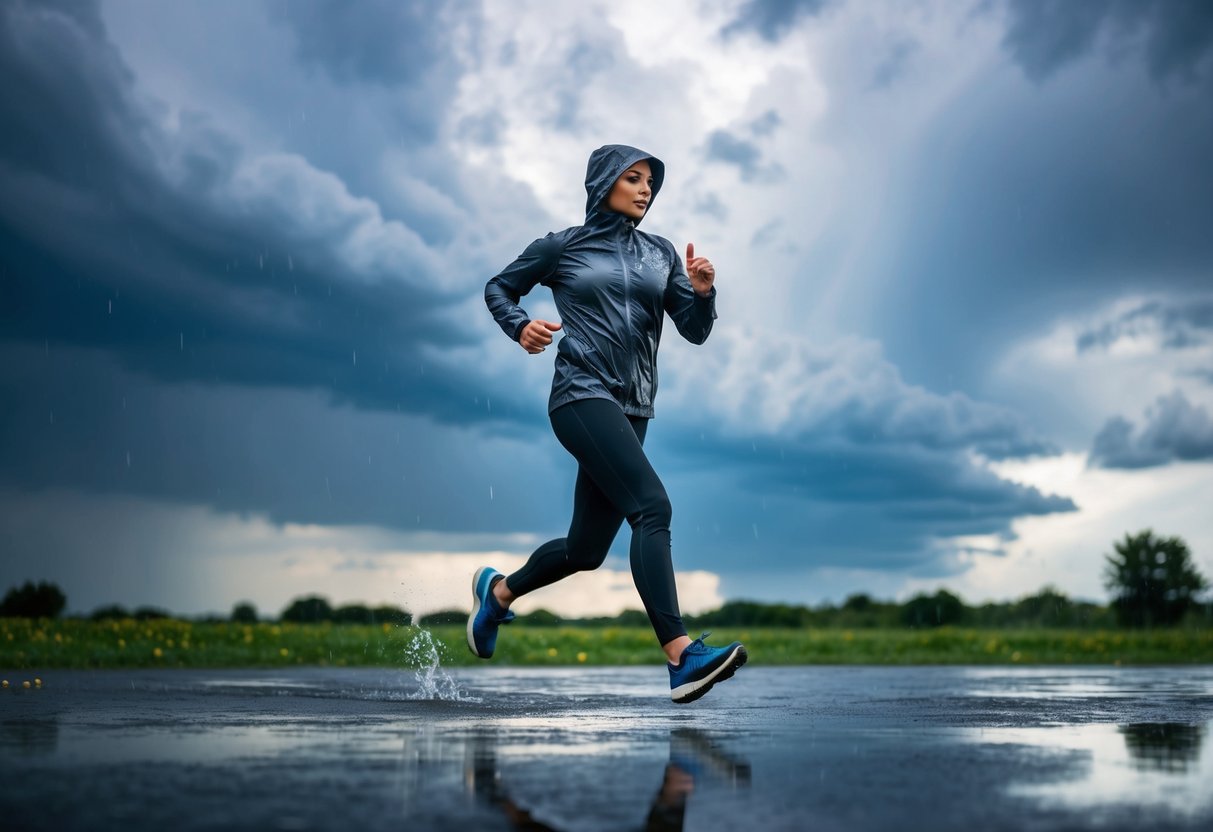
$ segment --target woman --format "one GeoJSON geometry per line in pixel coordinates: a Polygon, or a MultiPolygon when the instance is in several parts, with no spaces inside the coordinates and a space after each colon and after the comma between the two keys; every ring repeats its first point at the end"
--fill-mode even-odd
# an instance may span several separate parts
{"type": "Polygon", "coordinates": [[[507,577],[486,566],[473,576],[473,609],[467,624],[468,647],[480,658],[492,657],[499,625],[514,620],[510,605],[517,598],[575,573],[599,568],[624,518],[632,528],[630,563],[635,583],[668,662],[673,701],[691,702],[734,673],[748,658],[738,641],[719,649],[689,638],[680,616],[670,552],[670,504],[663,485],[644,454],[643,444],[657,386],[656,357],[665,312],[669,314],[680,334],[695,345],[706,341],[715,317],[714,266],[688,246],[685,269],[670,241],[637,230],[663,183],[664,163],[639,149],[611,144],[592,152],[586,173],[586,223],[536,240],[485,288],[486,303],[502,330],[532,355],[545,351],[557,330],[565,332],[558,345],[548,414],[557,438],[579,463],[569,535],[541,545],[522,568],[507,577]],[[562,321],[531,320],[518,301],[538,284],[551,288],[562,321]]]}

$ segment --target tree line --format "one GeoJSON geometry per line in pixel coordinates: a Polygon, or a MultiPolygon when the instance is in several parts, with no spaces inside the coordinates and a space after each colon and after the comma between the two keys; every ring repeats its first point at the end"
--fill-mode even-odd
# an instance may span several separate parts
{"type": "MultiPolygon", "coordinates": [[[[982,628],[1046,627],[1075,628],[1213,626],[1213,600],[1202,602],[1199,596],[1210,586],[1194,565],[1187,545],[1178,537],[1160,538],[1147,529],[1113,544],[1114,553],[1105,557],[1103,580],[1113,599],[1106,605],[1073,599],[1051,585],[1018,600],[971,606],[947,589],[919,594],[903,602],[877,600],[865,593],[853,594],[842,603],[813,606],[736,600],[703,614],[683,616],[689,628],[725,627],[872,628],[963,626],[982,628]]],[[[321,595],[310,595],[294,599],[275,619],[263,619],[249,601],[236,604],[228,617],[213,616],[202,620],[254,623],[261,620],[307,623],[411,625],[413,615],[397,606],[350,604],[334,607],[321,595]]],[[[0,617],[57,618],[66,606],[66,596],[55,583],[29,583],[10,589],[0,604],[0,617]]],[[[630,609],[611,617],[563,619],[548,611],[540,610],[517,618],[529,626],[649,626],[644,612],[630,609]]],[[[107,604],[88,616],[95,620],[130,618],[142,620],[173,617],[168,611],[153,607],[126,608],[107,604]]],[[[419,617],[421,626],[464,624],[467,610],[447,610],[419,617]]]]}

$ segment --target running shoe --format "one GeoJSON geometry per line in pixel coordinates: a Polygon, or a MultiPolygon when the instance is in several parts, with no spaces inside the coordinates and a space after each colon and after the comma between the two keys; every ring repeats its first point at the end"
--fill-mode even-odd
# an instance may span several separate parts
{"type": "Polygon", "coordinates": [[[490,659],[494,651],[499,625],[512,622],[516,614],[511,610],[502,610],[491,591],[495,579],[505,577],[494,569],[486,566],[481,568],[474,574],[472,586],[473,599],[473,607],[467,623],[467,640],[469,648],[473,654],[482,659],[490,659]]]}
{"type": "Polygon", "coordinates": [[[747,651],[740,642],[734,642],[722,648],[709,647],[704,641],[710,634],[706,632],[684,649],[678,665],[668,664],[672,701],[683,704],[697,700],[704,695],[717,683],[730,678],[748,659],[747,651]]]}

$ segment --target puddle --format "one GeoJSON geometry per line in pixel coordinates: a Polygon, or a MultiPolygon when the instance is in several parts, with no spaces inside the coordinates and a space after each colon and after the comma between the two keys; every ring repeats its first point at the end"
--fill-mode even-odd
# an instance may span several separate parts
{"type": "Polygon", "coordinates": [[[1206,668],[1101,669],[839,668],[750,668],[690,708],[670,704],[661,667],[524,669],[504,667],[447,670],[435,646],[419,633],[410,646],[412,665],[394,670],[323,668],[283,670],[57,672],[38,694],[0,696],[0,814],[13,829],[99,828],[200,830],[222,828],[342,828],[601,830],[882,829],[904,826],[907,818],[935,832],[993,827],[1038,829],[1213,828],[1213,671],[1206,668]]]}
{"type": "Polygon", "coordinates": [[[970,742],[1018,746],[1043,751],[1075,754],[1076,759],[1067,776],[1050,782],[1010,783],[1008,793],[1043,805],[1064,807],[1071,810],[1108,812],[1120,809],[1163,810],[1168,814],[1193,818],[1213,814],[1213,753],[1207,740],[1213,723],[1195,724],[1169,723],[1139,723],[1123,725],[1090,725],[1037,728],[985,728],[970,733],[970,742]]]}

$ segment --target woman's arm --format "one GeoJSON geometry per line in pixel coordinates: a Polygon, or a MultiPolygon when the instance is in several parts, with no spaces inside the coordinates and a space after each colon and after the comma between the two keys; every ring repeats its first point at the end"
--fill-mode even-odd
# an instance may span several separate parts
{"type": "Polygon", "coordinates": [[[695,277],[693,282],[682,262],[670,244],[673,263],[665,291],[664,306],[680,334],[689,341],[696,344],[704,343],[711,331],[714,320],[717,316],[715,306],[714,268],[706,258],[694,257],[693,246],[688,245],[688,261],[695,277]],[[696,288],[707,288],[702,295],[696,288]]]}
{"type": "Polygon", "coordinates": [[[501,272],[488,281],[485,288],[485,300],[489,310],[503,331],[514,340],[518,342],[523,330],[530,321],[526,311],[519,306],[520,299],[531,291],[536,284],[546,281],[554,272],[563,248],[563,241],[554,233],[530,243],[521,255],[501,272]]]}

